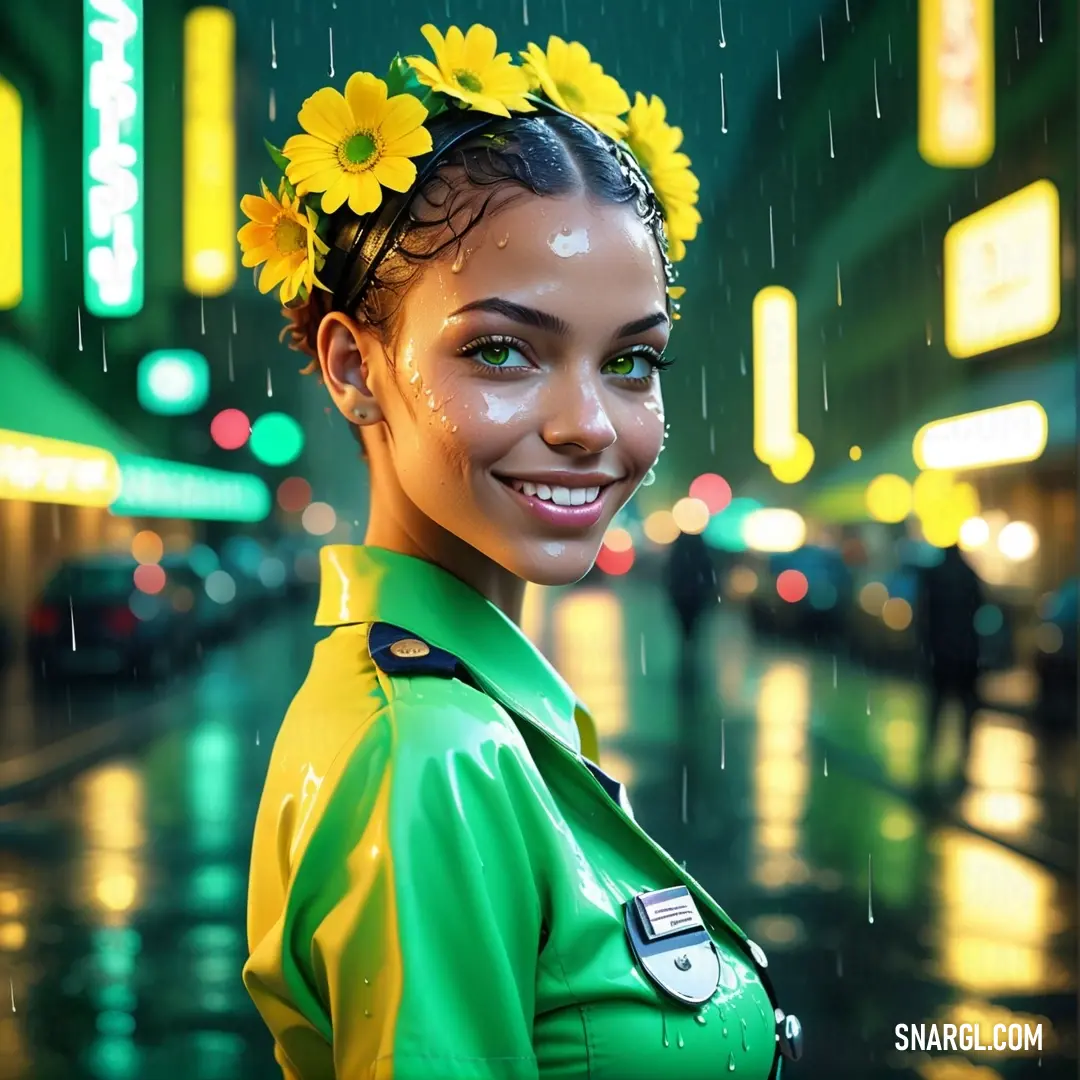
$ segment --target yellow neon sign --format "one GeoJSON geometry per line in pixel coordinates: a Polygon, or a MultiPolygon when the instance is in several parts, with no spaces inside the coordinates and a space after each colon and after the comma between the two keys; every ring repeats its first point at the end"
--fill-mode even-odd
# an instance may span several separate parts
{"type": "Polygon", "coordinates": [[[208,296],[220,295],[232,287],[236,278],[234,59],[235,27],[233,13],[219,7],[201,7],[193,9],[185,18],[183,266],[184,285],[190,292],[208,296]]]}
{"type": "Polygon", "coordinates": [[[0,233],[0,309],[6,310],[16,307],[22,299],[23,283],[22,219],[23,215],[22,194],[22,102],[18,91],[0,76],[0,143],[5,149],[5,161],[0,173],[0,206],[5,207],[5,224],[0,233]]]}
{"type": "Polygon", "coordinates": [[[1025,401],[936,421],[923,426],[915,436],[912,449],[914,459],[919,468],[925,470],[968,470],[1031,461],[1040,457],[1046,447],[1048,428],[1046,413],[1040,404],[1034,401],[1025,401]]]}
{"type": "Polygon", "coordinates": [[[1046,334],[1054,328],[1060,315],[1060,209],[1057,189],[1049,180],[1040,180],[954,224],[945,235],[944,250],[945,306],[945,343],[951,355],[962,359],[1046,334]]]}
{"type": "Polygon", "coordinates": [[[784,287],[770,286],[759,291],[753,300],[754,453],[763,463],[786,462],[794,457],[798,448],[796,438],[798,431],[797,404],[797,308],[795,296],[784,287]]]}
{"type": "Polygon", "coordinates": [[[121,482],[119,465],[111,453],[96,447],[0,429],[0,499],[7,499],[84,506],[108,507],[118,494],[121,482]]]}
{"type": "Polygon", "coordinates": [[[995,141],[993,31],[993,0],[919,0],[919,92],[918,133],[919,153],[929,164],[940,167],[974,167],[985,163],[993,153],[995,141]]]}

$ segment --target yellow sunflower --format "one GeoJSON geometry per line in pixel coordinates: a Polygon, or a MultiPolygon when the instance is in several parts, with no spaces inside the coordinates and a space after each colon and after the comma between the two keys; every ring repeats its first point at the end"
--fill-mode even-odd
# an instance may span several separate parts
{"type": "Polygon", "coordinates": [[[584,45],[577,42],[568,43],[553,34],[549,39],[546,53],[533,42],[522,55],[526,72],[544,92],[550,101],[564,111],[581,118],[614,139],[621,139],[626,135],[627,125],[620,117],[631,107],[628,97],[614,77],[605,74],[600,64],[593,61],[584,45]]]}
{"type": "Polygon", "coordinates": [[[680,261],[685,255],[685,243],[695,238],[701,217],[695,206],[698,200],[699,181],[690,170],[691,161],[687,155],[678,150],[683,138],[682,130],[666,123],[666,109],[663,101],[654,95],[649,99],[639,92],[627,118],[628,123],[627,142],[635,157],[647,174],[663,207],[671,261],[680,261]]]}
{"type": "Polygon", "coordinates": [[[241,209],[251,220],[238,231],[238,240],[243,251],[242,262],[247,268],[265,263],[257,284],[262,293],[267,293],[280,283],[280,299],[283,306],[295,299],[303,286],[310,292],[314,284],[320,284],[315,276],[329,248],[316,234],[317,217],[312,209],[303,207],[298,198],[290,196],[283,182],[277,198],[262,184],[262,196],[246,195],[241,201],[241,209]]]}
{"type": "Polygon", "coordinates": [[[425,24],[421,31],[434,53],[435,63],[421,56],[408,56],[407,61],[412,67],[421,83],[436,91],[458,99],[472,109],[508,117],[511,112],[530,112],[534,109],[525,96],[530,89],[528,77],[522,68],[513,66],[509,52],[496,54],[497,44],[495,32],[484,25],[474,24],[464,36],[458,27],[451,26],[444,37],[433,24],[425,24]]]}
{"type": "Polygon", "coordinates": [[[347,199],[350,210],[359,216],[371,212],[382,203],[382,187],[401,192],[408,190],[416,178],[416,166],[410,159],[432,150],[431,134],[423,126],[428,114],[422,103],[409,93],[389,97],[386,82],[371,74],[358,72],[349,77],[344,95],[332,88],[322,88],[304,102],[297,119],[307,133],[290,137],[281,151],[289,161],[286,174],[300,196],[321,191],[323,213],[334,213],[347,199]]]}

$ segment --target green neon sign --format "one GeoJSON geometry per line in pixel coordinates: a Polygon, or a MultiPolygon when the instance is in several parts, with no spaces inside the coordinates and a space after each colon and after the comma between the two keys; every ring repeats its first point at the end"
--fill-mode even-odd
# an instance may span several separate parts
{"type": "Polygon", "coordinates": [[[85,293],[87,310],[98,317],[120,317],[134,315],[142,308],[144,299],[143,248],[143,0],[84,0],[84,198],[83,202],[85,293]]]}
{"type": "Polygon", "coordinates": [[[270,491],[261,479],[253,475],[229,472],[159,459],[122,454],[118,457],[121,475],[121,491],[109,508],[111,513],[118,516],[142,516],[247,522],[261,521],[268,515],[271,505],[270,491]]]}
{"type": "Polygon", "coordinates": [[[209,367],[205,358],[194,350],[156,350],[143,358],[138,367],[137,390],[139,403],[146,411],[160,415],[181,415],[195,412],[206,402],[209,392],[209,367]]]}

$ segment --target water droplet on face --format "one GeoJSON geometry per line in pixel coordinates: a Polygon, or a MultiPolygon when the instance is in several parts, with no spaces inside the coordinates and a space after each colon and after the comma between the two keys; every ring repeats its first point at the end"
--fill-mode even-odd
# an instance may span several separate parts
{"type": "Polygon", "coordinates": [[[509,239],[509,233],[500,238],[496,243],[497,248],[501,250],[507,246],[509,239]]]}
{"type": "Polygon", "coordinates": [[[458,427],[455,423],[455,425],[452,425],[450,429],[451,433],[455,433],[458,431],[458,427]]]}
{"type": "Polygon", "coordinates": [[[450,268],[452,273],[460,273],[464,266],[468,256],[468,253],[464,246],[460,246],[453,263],[450,268]]]}
{"type": "Polygon", "coordinates": [[[590,244],[587,230],[583,228],[572,230],[564,226],[557,232],[550,235],[548,242],[549,246],[555,255],[561,258],[571,257],[575,255],[587,253],[590,249],[590,244]]]}

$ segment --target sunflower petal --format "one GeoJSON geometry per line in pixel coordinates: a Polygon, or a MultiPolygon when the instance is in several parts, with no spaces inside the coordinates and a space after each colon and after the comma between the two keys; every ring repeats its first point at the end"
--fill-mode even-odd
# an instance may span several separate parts
{"type": "Polygon", "coordinates": [[[322,195],[321,200],[323,214],[331,214],[337,211],[348,198],[350,188],[349,179],[349,174],[340,171],[333,182],[322,195]]]}
{"type": "Polygon", "coordinates": [[[277,213],[276,208],[265,199],[255,195],[245,195],[241,200],[241,210],[251,221],[267,225],[272,225],[277,213]]]}
{"type": "Polygon", "coordinates": [[[433,144],[430,132],[425,127],[420,127],[401,137],[386,141],[383,147],[383,154],[388,157],[415,157],[431,151],[433,144]]]}
{"type": "Polygon", "coordinates": [[[347,178],[349,187],[348,201],[350,210],[359,216],[369,213],[377,208],[382,203],[382,188],[371,170],[352,174],[347,178]]]}
{"type": "Polygon", "coordinates": [[[383,140],[388,143],[400,138],[421,127],[428,116],[427,110],[421,102],[411,94],[401,94],[389,99],[382,112],[379,124],[379,130],[383,140]]]}
{"type": "Polygon", "coordinates": [[[428,86],[434,86],[443,81],[443,76],[439,68],[428,59],[420,56],[408,56],[407,61],[414,70],[421,83],[428,86]]]}
{"type": "Polygon", "coordinates": [[[278,251],[276,243],[271,242],[244,252],[240,263],[246,267],[255,267],[278,256],[278,251]]]}
{"type": "Polygon", "coordinates": [[[261,293],[268,293],[286,277],[289,271],[288,261],[284,258],[275,258],[267,262],[259,276],[258,287],[261,293]]]}
{"type": "MultiPolygon", "coordinates": [[[[428,23],[421,26],[421,33],[430,46],[435,57],[435,63],[441,66],[441,60],[446,47],[445,40],[443,36],[434,24],[428,23]]],[[[415,65],[412,57],[408,58],[409,63],[415,67],[415,65]]]]}
{"type": "Polygon", "coordinates": [[[353,126],[353,118],[347,102],[341,93],[332,87],[326,87],[321,89],[305,100],[298,115],[298,121],[307,133],[335,145],[353,126]]]}
{"type": "Polygon", "coordinates": [[[452,26],[448,29],[445,39],[442,55],[437,54],[437,59],[441,68],[448,72],[457,67],[464,66],[465,48],[465,37],[460,29],[456,26],[452,26]]]}
{"type": "Polygon", "coordinates": [[[392,190],[400,192],[407,191],[415,180],[417,173],[416,164],[404,157],[389,157],[383,156],[374,166],[372,171],[379,184],[392,190]]]}
{"type": "Polygon", "coordinates": [[[383,80],[368,72],[357,72],[350,77],[346,85],[345,97],[351,111],[353,125],[368,131],[376,126],[384,110],[387,99],[387,87],[383,80]]]}
{"type": "Polygon", "coordinates": [[[477,23],[470,27],[464,39],[464,66],[471,70],[479,72],[495,58],[497,47],[497,39],[493,30],[489,27],[477,23]]]}
{"type": "Polygon", "coordinates": [[[270,241],[273,236],[273,226],[253,221],[247,223],[240,228],[237,234],[238,241],[245,250],[253,249],[270,241]]]}

